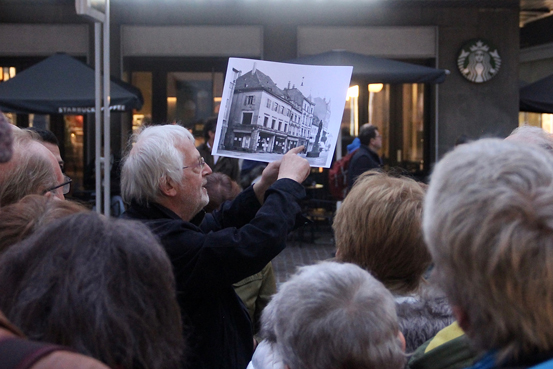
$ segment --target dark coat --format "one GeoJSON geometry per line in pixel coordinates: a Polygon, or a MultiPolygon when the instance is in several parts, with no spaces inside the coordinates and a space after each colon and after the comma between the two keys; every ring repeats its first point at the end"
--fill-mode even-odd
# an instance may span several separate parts
{"type": "Polygon", "coordinates": [[[266,191],[264,205],[260,205],[251,186],[240,194],[234,201],[225,203],[222,209],[204,217],[197,217],[190,222],[184,221],[169,209],[154,203],[148,207],[132,204],[123,217],[143,221],[157,235],[168,254],[173,266],[177,285],[177,298],[181,308],[187,341],[190,348],[186,362],[189,368],[214,368],[245,369],[253,353],[253,341],[250,318],[247,311],[233,289],[232,284],[258,272],[284,249],[286,236],[294,227],[296,217],[301,211],[297,201],[305,196],[304,187],[291,179],[280,179],[266,191]]]}
{"type": "Polygon", "coordinates": [[[225,157],[219,157],[216,164],[212,155],[211,150],[206,143],[205,143],[198,146],[197,148],[204,160],[209,165],[213,172],[217,172],[222,173],[228,175],[231,179],[240,184],[240,171],[239,160],[235,158],[225,157]]]}
{"type": "Polygon", "coordinates": [[[367,171],[373,169],[378,169],[382,167],[382,163],[381,159],[378,154],[370,149],[365,145],[361,145],[355,152],[352,158],[348,168],[347,178],[348,190],[349,191],[353,185],[358,176],[367,171]]]}

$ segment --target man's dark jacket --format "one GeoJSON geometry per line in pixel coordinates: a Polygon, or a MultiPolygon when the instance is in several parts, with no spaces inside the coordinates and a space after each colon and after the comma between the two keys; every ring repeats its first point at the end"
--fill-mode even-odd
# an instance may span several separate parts
{"type": "Polygon", "coordinates": [[[378,154],[370,149],[365,145],[361,145],[356,151],[352,158],[348,168],[347,178],[348,190],[349,191],[353,185],[358,176],[367,171],[373,169],[377,169],[382,167],[382,163],[381,159],[378,154]]]}
{"type": "Polygon", "coordinates": [[[212,369],[218,368],[245,369],[253,352],[253,339],[250,319],[247,311],[233,289],[232,284],[260,271],[272,259],[284,249],[286,236],[293,228],[300,208],[296,201],[305,196],[304,187],[291,179],[280,179],[266,191],[264,205],[260,205],[251,186],[240,194],[234,201],[225,203],[221,211],[195,218],[190,222],[184,221],[173,212],[158,204],[151,204],[147,207],[133,203],[123,217],[143,221],[157,235],[168,254],[173,266],[176,280],[177,298],[181,309],[189,350],[186,367],[193,369],[199,368],[212,369]]]}

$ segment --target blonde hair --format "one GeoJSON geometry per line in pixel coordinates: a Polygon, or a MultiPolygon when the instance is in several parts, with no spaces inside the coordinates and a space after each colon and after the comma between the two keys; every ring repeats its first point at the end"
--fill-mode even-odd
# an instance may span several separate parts
{"type": "Polygon", "coordinates": [[[40,195],[27,195],[18,202],[1,208],[0,211],[0,253],[2,253],[8,248],[14,244],[24,240],[40,228],[56,220],[76,213],[87,212],[87,208],[77,203],[65,200],[61,200],[40,195]]]}
{"type": "Polygon", "coordinates": [[[404,294],[416,291],[420,285],[423,275],[432,261],[424,242],[421,228],[422,206],[424,195],[424,188],[414,180],[404,177],[392,177],[387,174],[374,171],[370,171],[361,175],[337,212],[333,224],[339,260],[356,264],[369,271],[389,289],[395,293],[404,294]]]}

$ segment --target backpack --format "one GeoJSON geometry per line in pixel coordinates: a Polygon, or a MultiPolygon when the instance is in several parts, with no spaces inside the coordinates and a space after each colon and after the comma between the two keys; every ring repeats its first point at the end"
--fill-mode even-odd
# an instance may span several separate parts
{"type": "Polygon", "coordinates": [[[342,158],[334,162],[334,163],[329,171],[329,190],[331,194],[335,199],[340,201],[344,199],[347,193],[348,185],[347,181],[349,165],[353,156],[357,150],[357,149],[347,154],[347,155],[342,158]]]}

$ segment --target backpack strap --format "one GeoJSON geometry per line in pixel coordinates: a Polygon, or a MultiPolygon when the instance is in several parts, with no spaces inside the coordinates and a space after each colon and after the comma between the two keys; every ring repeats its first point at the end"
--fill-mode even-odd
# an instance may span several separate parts
{"type": "Polygon", "coordinates": [[[39,360],[45,356],[55,351],[63,350],[66,351],[72,351],[69,349],[61,346],[45,343],[41,343],[27,340],[15,337],[9,337],[0,340],[0,355],[1,369],[28,369],[39,360]]]}

